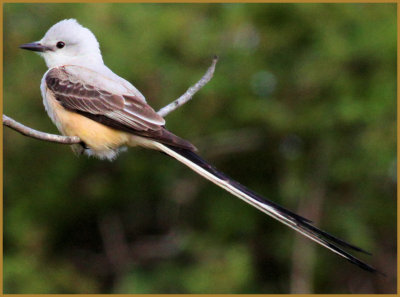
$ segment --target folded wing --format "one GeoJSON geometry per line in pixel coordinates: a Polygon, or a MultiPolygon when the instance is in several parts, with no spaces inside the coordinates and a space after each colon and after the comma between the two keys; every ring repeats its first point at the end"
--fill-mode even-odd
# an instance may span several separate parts
{"type": "Polygon", "coordinates": [[[53,92],[56,100],[66,109],[80,114],[105,125],[113,128],[156,140],[163,143],[192,150],[196,149],[187,141],[175,135],[164,128],[165,120],[160,116],[144,101],[134,95],[128,93],[124,93],[114,87],[117,84],[108,78],[87,68],[75,66],[63,66],[49,70],[45,78],[47,88],[53,92]],[[69,67],[73,67],[73,71],[69,71],[69,67]]]}

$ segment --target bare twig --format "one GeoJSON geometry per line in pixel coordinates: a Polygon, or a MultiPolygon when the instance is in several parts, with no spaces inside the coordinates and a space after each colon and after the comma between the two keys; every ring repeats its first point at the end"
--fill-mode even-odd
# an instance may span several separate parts
{"type": "Polygon", "coordinates": [[[52,134],[47,133],[35,130],[22,124],[7,116],[3,114],[3,125],[4,125],[24,135],[41,140],[65,144],[76,144],[81,142],[80,138],[76,136],[71,136],[71,137],[52,134]]]}
{"type": "Polygon", "coordinates": [[[201,79],[194,85],[189,88],[184,94],[174,101],[166,106],[162,108],[158,111],[158,114],[163,117],[164,117],[170,113],[190,100],[196,92],[197,92],[206,84],[210,81],[213,76],[213,75],[218,58],[217,56],[214,56],[211,66],[209,67],[207,71],[201,79]]]}
{"type": "MultiPolygon", "coordinates": [[[[35,130],[22,124],[7,116],[3,114],[3,125],[4,125],[26,136],[34,138],[41,140],[63,144],[77,144],[81,142],[80,138],[76,136],[66,136],[51,134],[35,130]]],[[[210,67],[201,79],[194,85],[189,88],[184,94],[174,101],[161,109],[157,112],[160,116],[164,117],[184,104],[190,100],[194,95],[196,93],[210,81],[213,75],[218,58],[219,57],[215,56],[210,67]]]]}

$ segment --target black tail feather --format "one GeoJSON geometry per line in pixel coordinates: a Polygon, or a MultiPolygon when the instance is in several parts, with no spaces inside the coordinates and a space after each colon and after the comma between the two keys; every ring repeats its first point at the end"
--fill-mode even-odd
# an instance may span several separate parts
{"type": "Polygon", "coordinates": [[[370,253],[364,250],[313,226],[311,221],[290,211],[275,203],[259,195],[253,191],[242,185],[218,170],[192,151],[171,146],[166,146],[186,159],[207,171],[219,179],[224,181],[255,200],[269,207],[273,208],[282,215],[292,222],[292,224],[296,225],[299,232],[308,237],[318,238],[321,243],[336,253],[340,255],[352,263],[367,271],[374,272],[378,272],[376,269],[363,262],[337,246],[340,246],[351,249],[355,251],[370,254],[370,253]]]}

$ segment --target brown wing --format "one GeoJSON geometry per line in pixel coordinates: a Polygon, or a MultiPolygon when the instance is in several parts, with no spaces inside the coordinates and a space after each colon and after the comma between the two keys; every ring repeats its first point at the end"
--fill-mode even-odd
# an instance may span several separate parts
{"type": "Polygon", "coordinates": [[[173,134],[164,128],[165,121],[147,103],[132,95],[116,94],[98,87],[84,83],[79,78],[72,76],[65,67],[59,67],[50,70],[45,77],[46,85],[54,94],[55,99],[66,109],[80,114],[110,127],[137,135],[153,139],[163,143],[192,150],[196,148],[187,141],[173,134]]]}

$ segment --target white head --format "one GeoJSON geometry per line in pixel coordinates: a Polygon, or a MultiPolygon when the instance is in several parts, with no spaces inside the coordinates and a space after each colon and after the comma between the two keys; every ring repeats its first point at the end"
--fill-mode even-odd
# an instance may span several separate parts
{"type": "Polygon", "coordinates": [[[45,59],[46,65],[50,68],[65,65],[89,65],[98,65],[99,63],[103,64],[102,58],[98,43],[93,33],[88,29],[82,26],[74,19],[68,19],[66,20],[62,20],[51,27],[40,41],[21,45],[20,48],[36,51],[45,59]]]}

